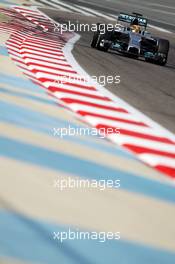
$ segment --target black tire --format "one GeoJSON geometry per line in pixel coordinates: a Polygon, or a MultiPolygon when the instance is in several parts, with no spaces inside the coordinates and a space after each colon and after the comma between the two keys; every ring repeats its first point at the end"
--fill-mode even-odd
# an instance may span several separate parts
{"type": "Polygon", "coordinates": [[[103,35],[99,35],[97,42],[97,49],[100,50],[104,51],[104,47],[102,47],[100,46],[101,40],[105,39],[104,38],[103,35]]]}
{"type": "Polygon", "coordinates": [[[168,54],[169,50],[169,45],[170,47],[169,41],[165,39],[159,39],[158,42],[158,52],[168,54]]]}
{"type": "Polygon", "coordinates": [[[113,32],[109,31],[107,31],[103,34],[99,35],[97,42],[97,46],[96,44],[97,49],[107,52],[110,47],[110,44],[108,43],[104,43],[106,44],[102,47],[101,48],[100,43],[102,40],[106,40],[110,41],[112,37],[113,32]]]}
{"type": "Polygon", "coordinates": [[[159,59],[158,60],[158,64],[162,66],[163,66],[167,63],[169,48],[170,45],[168,40],[164,39],[158,39],[158,42],[157,53],[161,55],[159,59]]]}
{"type": "Polygon", "coordinates": [[[145,58],[145,61],[149,63],[154,63],[154,60],[150,58],[145,58]]]}
{"type": "Polygon", "coordinates": [[[104,51],[106,52],[109,48],[110,45],[106,45],[103,47],[100,46],[101,39],[102,40],[110,40],[112,35],[112,32],[111,31],[107,31],[107,25],[101,24],[102,23],[97,23],[97,32],[94,33],[93,38],[91,42],[91,47],[93,48],[97,48],[99,50],[104,51]],[[103,29],[103,33],[102,31],[103,29]]]}
{"type": "Polygon", "coordinates": [[[101,31],[102,27],[104,28],[107,26],[103,25],[105,24],[97,23],[97,30],[98,31],[94,32],[93,38],[91,42],[91,46],[92,48],[96,48],[97,46],[98,39],[100,34],[100,29],[101,31]]]}
{"type": "Polygon", "coordinates": [[[97,32],[95,32],[93,38],[91,42],[91,46],[92,48],[96,48],[97,43],[99,35],[99,33],[97,32]]]}
{"type": "Polygon", "coordinates": [[[104,40],[104,35],[99,35],[97,43],[97,46],[96,46],[98,50],[100,50],[106,52],[108,51],[109,47],[110,46],[106,45],[102,47],[100,45],[101,41],[104,40]]]}

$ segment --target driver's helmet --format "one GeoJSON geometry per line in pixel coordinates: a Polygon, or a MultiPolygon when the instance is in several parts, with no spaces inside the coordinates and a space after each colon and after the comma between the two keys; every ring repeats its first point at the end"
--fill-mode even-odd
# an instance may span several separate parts
{"type": "Polygon", "coordinates": [[[141,26],[140,28],[138,18],[134,18],[131,22],[130,27],[131,31],[134,32],[139,33],[141,30],[141,26]]]}
{"type": "Polygon", "coordinates": [[[141,29],[142,28],[138,25],[132,25],[130,28],[132,32],[139,33],[140,33],[141,29]]]}

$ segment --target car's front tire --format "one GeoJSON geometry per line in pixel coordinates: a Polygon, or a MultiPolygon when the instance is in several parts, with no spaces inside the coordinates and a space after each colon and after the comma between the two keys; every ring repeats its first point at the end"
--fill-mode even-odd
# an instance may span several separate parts
{"type": "Polygon", "coordinates": [[[157,49],[158,59],[157,63],[162,66],[164,66],[167,62],[168,58],[169,48],[170,45],[168,40],[164,39],[159,39],[158,41],[158,45],[157,49]]]}
{"type": "Polygon", "coordinates": [[[95,32],[93,38],[91,42],[91,46],[92,48],[96,48],[98,39],[99,37],[99,33],[97,32],[95,32]]]}

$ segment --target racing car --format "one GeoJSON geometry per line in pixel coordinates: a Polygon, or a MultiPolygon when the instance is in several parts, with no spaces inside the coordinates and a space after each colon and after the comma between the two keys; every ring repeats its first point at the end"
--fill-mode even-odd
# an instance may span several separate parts
{"type": "Polygon", "coordinates": [[[169,50],[170,45],[168,40],[163,38],[153,37],[147,30],[148,19],[141,14],[136,13],[128,14],[124,13],[120,13],[118,17],[117,24],[113,27],[109,29],[107,25],[98,23],[91,42],[91,47],[100,50],[104,51],[113,50],[127,55],[136,59],[142,57],[148,62],[156,63],[162,66],[164,66],[167,62],[169,50]]]}

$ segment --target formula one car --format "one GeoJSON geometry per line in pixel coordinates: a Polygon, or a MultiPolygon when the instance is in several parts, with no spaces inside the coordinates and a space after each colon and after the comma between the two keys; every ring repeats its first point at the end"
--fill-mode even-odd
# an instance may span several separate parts
{"type": "Polygon", "coordinates": [[[96,48],[103,51],[107,51],[110,49],[127,55],[134,58],[144,57],[147,62],[156,63],[163,66],[167,63],[169,48],[169,42],[168,40],[156,37],[152,37],[150,33],[146,30],[147,28],[148,20],[141,15],[142,14],[134,13],[132,15],[121,13],[118,17],[117,24],[113,27],[109,28],[108,25],[98,23],[92,39],[91,46],[92,48],[96,48]]]}

